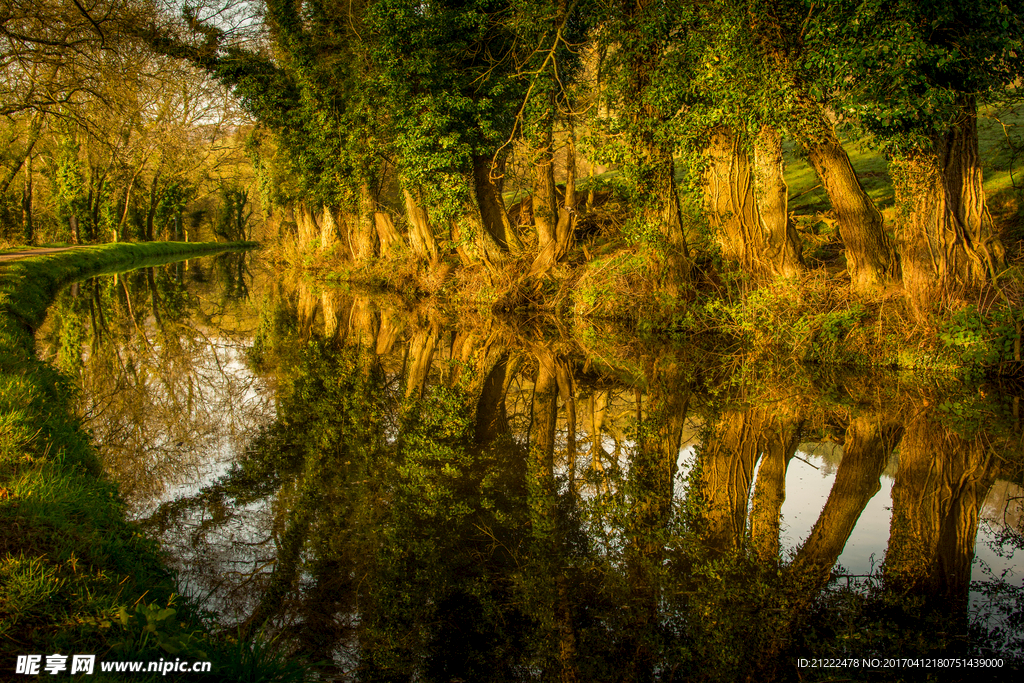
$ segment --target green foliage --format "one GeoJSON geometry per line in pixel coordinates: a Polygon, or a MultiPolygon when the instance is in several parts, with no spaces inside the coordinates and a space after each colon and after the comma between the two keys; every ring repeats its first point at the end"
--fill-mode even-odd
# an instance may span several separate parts
{"type": "Polygon", "coordinates": [[[808,24],[808,69],[820,73],[818,97],[824,99],[824,91],[830,89],[837,93],[846,113],[868,130],[885,150],[895,155],[930,149],[937,134],[946,131],[962,114],[966,97],[976,98],[980,103],[1001,98],[1019,75],[1024,43],[1024,8],[1018,0],[987,2],[975,0],[939,1],[853,2],[838,0],[823,5],[808,24]]]}
{"type": "Polygon", "coordinates": [[[1020,309],[1003,306],[999,306],[983,312],[976,306],[972,304],[954,312],[939,323],[938,336],[945,346],[959,357],[964,365],[982,367],[995,367],[1007,362],[1018,360],[1014,355],[1020,353],[1021,343],[1021,327],[1024,315],[1020,309]]]}
{"type": "MultiPolygon", "coordinates": [[[[124,631],[128,639],[113,643],[112,648],[122,656],[149,651],[158,648],[171,655],[181,655],[204,659],[209,655],[200,648],[205,647],[204,634],[196,630],[188,630],[188,625],[181,620],[178,610],[172,607],[173,595],[165,607],[155,603],[147,604],[141,601],[131,609],[123,605],[118,608],[114,620],[124,631]]],[[[110,621],[102,620],[98,623],[102,627],[109,627],[110,621]]]]}
{"type": "Polygon", "coordinates": [[[225,186],[221,187],[221,209],[213,229],[215,235],[229,241],[247,240],[249,236],[249,229],[248,224],[253,212],[248,206],[249,202],[248,191],[242,188],[225,186]]]}
{"type": "Polygon", "coordinates": [[[79,157],[80,149],[79,144],[72,133],[63,132],[58,139],[57,148],[52,169],[57,218],[61,225],[61,230],[58,234],[64,239],[71,240],[69,220],[74,217],[80,220],[85,216],[88,210],[88,199],[79,157]]]}
{"type": "Polygon", "coordinates": [[[865,316],[865,308],[860,302],[854,302],[850,307],[844,310],[832,311],[825,314],[820,322],[821,332],[821,338],[828,343],[836,344],[842,341],[852,329],[862,321],[865,316]]]}
{"type": "Polygon", "coordinates": [[[604,258],[598,258],[588,264],[575,289],[573,306],[575,314],[598,317],[616,317],[626,310],[632,310],[638,317],[652,305],[652,295],[655,284],[650,277],[651,271],[656,267],[654,258],[648,249],[639,248],[619,251],[604,258]]]}
{"type": "Polygon", "coordinates": [[[460,218],[469,199],[469,184],[475,157],[493,158],[513,136],[517,108],[522,104],[527,86],[516,78],[515,32],[507,23],[508,4],[500,0],[476,0],[460,4],[434,3],[427,13],[414,3],[397,0],[379,0],[368,7],[366,21],[372,36],[367,47],[375,68],[373,77],[392,116],[379,129],[383,136],[380,143],[397,154],[399,176],[410,186],[422,188],[428,205],[441,221],[460,218]]]}
{"type": "Polygon", "coordinates": [[[56,568],[43,557],[30,557],[20,554],[0,558],[0,634],[9,637],[19,625],[31,627],[60,619],[58,603],[67,583],[59,574],[56,568]]]}
{"type": "Polygon", "coordinates": [[[413,402],[406,408],[408,418],[402,431],[403,436],[398,448],[398,464],[396,470],[403,493],[402,502],[413,502],[416,506],[412,514],[424,517],[443,517],[447,523],[457,524],[470,511],[456,494],[467,469],[474,463],[467,451],[473,425],[463,409],[467,399],[462,392],[442,387],[432,387],[421,400],[413,402]]]}
{"type": "Polygon", "coordinates": [[[278,643],[261,634],[251,638],[235,638],[232,647],[227,648],[219,653],[216,672],[222,680],[240,683],[299,683],[312,679],[310,675],[312,668],[300,659],[283,652],[278,643]]]}
{"type": "MultiPolygon", "coordinates": [[[[163,229],[175,239],[182,239],[182,215],[186,207],[196,197],[196,190],[191,184],[181,179],[177,179],[170,182],[161,195],[156,207],[154,218],[155,229],[163,229]]],[[[227,239],[243,240],[248,239],[247,234],[227,239]]]]}
{"type": "Polygon", "coordinates": [[[846,300],[825,282],[800,284],[781,281],[740,295],[732,303],[714,296],[701,300],[699,308],[682,321],[690,329],[712,329],[738,338],[755,353],[791,355],[802,361],[860,365],[891,365],[899,343],[872,350],[871,334],[877,334],[880,323],[862,302],[846,300]]]}

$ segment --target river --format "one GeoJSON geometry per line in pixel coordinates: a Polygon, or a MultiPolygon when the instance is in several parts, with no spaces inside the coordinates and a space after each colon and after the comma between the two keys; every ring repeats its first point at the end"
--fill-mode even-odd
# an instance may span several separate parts
{"type": "Polygon", "coordinates": [[[229,629],[273,635],[297,656],[322,663],[340,680],[710,680],[824,678],[814,662],[857,658],[853,680],[881,676],[885,658],[919,658],[920,666],[1020,663],[1024,604],[1020,387],[942,376],[749,361],[713,339],[645,339],[614,324],[546,316],[510,317],[310,282],[237,252],[79,282],[58,296],[37,336],[38,352],[78,382],[80,412],[141,528],[161,542],[184,590],[229,629]]]}

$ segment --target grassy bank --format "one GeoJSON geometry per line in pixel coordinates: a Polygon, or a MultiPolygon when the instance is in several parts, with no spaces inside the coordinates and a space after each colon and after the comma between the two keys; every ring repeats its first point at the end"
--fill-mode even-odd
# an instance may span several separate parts
{"type": "MultiPolygon", "coordinates": [[[[97,654],[96,680],[103,680],[99,663],[105,660],[212,659],[223,679],[251,665],[254,657],[250,645],[234,645],[212,637],[196,610],[175,596],[174,577],[163,567],[157,547],[125,519],[125,507],[115,487],[105,479],[96,453],[74,412],[74,387],[52,367],[34,357],[33,329],[43,320],[47,306],[59,288],[77,279],[231,249],[250,248],[253,244],[223,244],[147,243],[98,246],[11,262],[0,267],[0,678],[13,674],[17,655],[97,654]]],[[[148,676],[135,674],[131,680],[146,680],[148,676]]]]}
{"type": "Polygon", "coordinates": [[[750,361],[784,358],[800,362],[859,367],[967,372],[973,375],[1020,376],[1024,369],[1022,361],[1022,323],[1024,319],[1024,282],[1010,269],[1000,278],[999,285],[973,302],[955,303],[923,318],[914,314],[898,286],[871,293],[852,292],[848,279],[821,269],[809,270],[800,277],[752,283],[739,274],[719,276],[714,283],[698,283],[680,299],[665,296],[648,273],[655,268],[655,259],[627,251],[585,266],[575,278],[570,297],[578,325],[591,318],[620,320],[643,331],[657,331],[685,339],[709,334],[726,341],[730,352],[742,354],[750,361]]]}

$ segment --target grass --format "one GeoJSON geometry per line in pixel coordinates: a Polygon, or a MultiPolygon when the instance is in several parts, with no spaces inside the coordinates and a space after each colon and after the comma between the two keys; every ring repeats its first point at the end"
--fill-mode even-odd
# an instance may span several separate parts
{"type": "MultiPolygon", "coordinates": [[[[33,328],[43,320],[47,306],[61,287],[77,279],[231,249],[250,248],[254,244],[150,243],[104,245],[16,261],[0,266],[0,659],[9,674],[18,654],[97,654],[97,658],[155,660],[170,653],[195,659],[213,659],[219,679],[252,678],[248,659],[237,666],[229,664],[239,647],[213,637],[195,608],[175,597],[175,579],[163,565],[158,547],[125,518],[126,509],[114,485],[103,476],[98,457],[76,416],[73,403],[74,390],[67,379],[34,355],[33,328]],[[217,671],[217,660],[229,663],[217,671]]],[[[264,674],[258,680],[295,680],[295,666],[260,654],[264,674]]]]}

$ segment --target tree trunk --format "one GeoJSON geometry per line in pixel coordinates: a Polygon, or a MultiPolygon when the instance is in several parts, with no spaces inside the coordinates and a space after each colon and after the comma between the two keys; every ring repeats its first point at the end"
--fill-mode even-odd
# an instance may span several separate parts
{"type": "MultiPolygon", "coordinates": [[[[473,161],[473,170],[474,192],[481,222],[486,235],[497,247],[500,252],[507,252],[517,239],[512,230],[502,195],[500,184],[491,178],[492,159],[487,156],[474,156],[473,161]]],[[[484,251],[493,251],[489,248],[484,251]]]]}
{"type": "Polygon", "coordinates": [[[97,206],[99,202],[99,192],[94,190],[91,181],[89,190],[86,198],[87,202],[89,221],[87,224],[86,239],[91,242],[98,222],[97,217],[97,212],[94,211],[94,199],[97,206]]]}
{"type": "Polygon", "coordinates": [[[559,219],[556,231],[556,239],[560,245],[563,254],[570,250],[575,238],[575,229],[577,221],[576,207],[577,203],[576,190],[576,157],[575,130],[570,126],[569,134],[566,151],[566,166],[565,189],[562,206],[559,212],[559,219]]]}
{"type": "Polygon", "coordinates": [[[104,194],[104,187],[109,168],[102,173],[94,174],[95,178],[95,182],[90,184],[89,203],[89,210],[90,220],[87,238],[92,242],[100,238],[99,232],[100,224],[100,215],[104,194]]]}
{"type": "Polygon", "coordinates": [[[390,259],[396,257],[396,251],[400,249],[403,242],[402,238],[395,226],[390,214],[378,211],[375,211],[373,217],[375,227],[380,246],[380,254],[382,258],[390,259]]]}
{"type": "Polygon", "coordinates": [[[839,231],[844,244],[848,271],[854,290],[863,291],[884,286],[899,273],[894,245],[884,231],[882,215],[864,190],[843,147],[831,127],[822,121],[820,132],[811,139],[802,139],[802,145],[838,219],[839,231]]]}
{"type": "Polygon", "coordinates": [[[667,47],[665,37],[648,31],[647,24],[658,10],[654,4],[638,1],[625,3],[622,29],[625,51],[626,100],[622,107],[629,117],[629,170],[634,178],[635,206],[643,231],[657,232],[667,251],[665,262],[669,282],[689,277],[689,257],[675,182],[674,148],[671,143],[657,139],[656,132],[674,112],[663,112],[651,102],[652,77],[661,67],[661,62],[667,47]]]}
{"type": "MultiPolygon", "coordinates": [[[[690,263],[688,247],[682,224],[682,218],[675,180],[675,163],[672,151],[655,142],[651,133],[646,130],[635,136],[636,151],[635,166],[636,181],[634,187],[640,223],[643,230],[657,235],[663,247],[657,251],[662,259],[660,276],[661,284],[670,295],[677,292],[676,283],[690,279],[690,263]]],[[[642,128],[649,124],[637,122],[634,126],[642,128]]],[[[654,115],[645,107],[645,115],[654,115]]]]}
{"type": "MultiPolygon", "coordinates": [[[[357,295],[352,297],[352,304],[349,311],[345,338],[366,350],[375,350],[379,331],[378,320],[374,310],[376,310],[368,295],[357,295]]],[[[369,371],[372,367],[372,363],[368,363],[363,367],[363,371],[369,371]]],[[[429,365],[432,360],[428,358],[425,372],[429,372],[429,365]]],[[[424,387],[426,381],[424,376],[424,387]]]]}
{"type": "MultiPolygon", "coordinates": [[[[546,273],[570,250],[575,221],[573,215],[574,197],[570,197],[570,191],[574,196],[574,170],[568,170],[567,184],[565,202],[560,206],[555,179],[554,166],[553,134],[550,126],[545,134],[535,167],[535,178],[532,199],[532,211],[538,239],[538,253],[532,265],[529,273],[532,278],[546,273]]],[[[574,161],[571,157],[567,162],[570,168],[574,161]]]]}
{"type": "Polygon", "coordinates": [[[158,202],[157,186],[158,186],[159,175],[157,174],[152,178],[149,201],[149,205],[146,216],[145,227],[145,241],[154,241],[154,223],[156,210],[158,202]]]}
{"type": "Polygon", "coordinates": [[[802,270],[801,246],[793,224],[788,215],[785,183],[782,178],[781,142],[777,130],[763,126],[754,145],[754,167],[736,135],[724,128],[715,129],[707,151],[707,165],[704,178],[704,210],[726,259],[737,262],[747,271],[759,275],[794,276],[802,270]]]}
{"type": "MultiPolygon", "coordinates": [[[[320,250],[325,251],[330,249],[340,242],[341,233],[335,213],[331,207],[324,205],[322,209],[319,234],[320,250]]],[[[344,251],[348,252],[347,246],[344,251]]]]}
{"type": "Polygon", "coordinates": [[[380,309],[379,316],[380,319],[377,331],[375,349],[375,354],[380,357],[389,355],[397,342],[402,328],[401,323],[395,319],[404,320],[404,317],[397,315],[392,309],[380,309]]]}
{"type": "Polygon", "coordinates": [[[130,180],[125,192],[123,207],[117,227],[115,228],[114,241],[117,242],[126,240],[124,232],[130,206],[131,196],[136,180],[141,169],[135,172],[130,180]]]}
{"type": "Polygon", "coordinates": [[[569,363],[565,360],[560,358],[556,363],[556,376],[559,395],[565,408],[566,442],[566,461],[568,477],[568,484],[571,492],[575,492],[576,480],[575,482],[577,453],[577,413],[575,393],[575,385],[569,363]]]}
{"type": "Polygon", "coordinates": [[[317,222],[316,217],[307,204],[302,203],[295,207],[294,213],[297,229],[297,236],[300,249],[309,249],[316,239],[320,237],[321,229],[317,222]]]}
{"type": "Polygon", "coordinates": [[[644,209],[644,220],[646,224],[656,227],[665,242],[683,258],[688,258],[688,248],[683,230],[681,212],[675,179],[675,163],[671,151],[659,149],[653,142],[649,142],[643,151],[644,161],[642,172],[641,190],[649,199],[644,209]]]}
{"type": "Polygon", "coordinates": [[[351,297],[345,294],[340,289],[328,288],[321,293],[320,300],[320,308],[323,320],[323,334],[326,339],[334,339],[339,336],[344,337],[347,333],[348,320],[351,316],[351,311],[353,302],[351,297]]]}
{"type": "Polygon", "coordinates": [[[25,179],[22,200],[22,218],[23,234],[26,244],[32,245],[34,240],[33,209],[32,204],[33,190],[32,158],[29,154],[24,166],[25,170],[25,179]]]}
{"type": "Polygon", "coordinates": [[[767,126],[762,126],[754,143],[753,184],[765,259],[771,263],[771,272],[788,278],[797,275],[803,270],[802,248],[794,222],[788,211],[788,189],[783,176],[783,159],[781,137],[777,129],[767,126]]]}
{"type": "Polygon", "coordinates": [[[438,260],[438,249],[437,242],[430,224],[428,213],[422,205],[418,189],[414,192],[409,189],[403,189],[409,229],[410,246],[415,254],[422,260],[434,263],[438,260]]]}
{"type": "Polygon", "coordinates": [[[366,261],[371,259],[375,256],[377,249],[377,236],[374,215],[376,211],[376,202],[368,184],[364,183],[360,189],[360,205],[358,214],[346,220],[348,228],[350,247],[354,260],[359,261],[366,261]]]}
{"type": "Polygon", "coordinates": [[[475,263],[483,263],[491,273],[496,272],[495,261],[500,262],[507,252],[494,239],[487,227],[477,201],[471,201],[464,204],[464,212],[462,218],[451,222],[451,231],[452,239],[457,245],[456,250],[463,265],[469,265],[475,263]],[[467,230],[472,237],[467,239],[467,230]]]}
{"type": "Polygon", "coordinates": [[[934,139],[933,150],[900,156],[892,161],[896,201],[902,216],[897,235],[901,258],[904,289],[918,315],[925,316],[938,304],[972,297],[972,292],[991,283],[1003,264],[1004,247],[994,233],[992,221],[986,203],[979,160],[975,102],[971,99],[965,103],[961,115],[949,130],[934,139]]]}
{"type": "Polygon", "coordinates": [[[554,264],[559,256],[557,240],[558,206],[554,175],[554,161],[552,151],[552,134],[550,128],[546,131],[544,147],[538,152],[539,158],[534,168],[535,177],[532,198],[532,210],[535,228],[537,235],[539,252],[531,268],[530,275],[534,276],[547,272],[554,264]]]}

